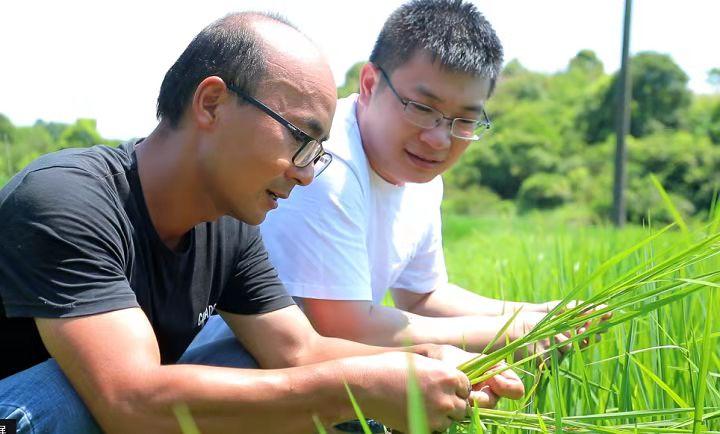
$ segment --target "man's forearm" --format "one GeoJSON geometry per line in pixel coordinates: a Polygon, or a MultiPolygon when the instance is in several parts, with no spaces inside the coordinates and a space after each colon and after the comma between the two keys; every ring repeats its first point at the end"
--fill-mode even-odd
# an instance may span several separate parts
{"type": "Polygon", "coordinates": [[[380,346],[359,341],[350,340],[342,337],[330,337],[317,335],[308,338],[301,354],[299,354],[293,364],[293,366],[301,366],[349,357],[364,356],[374,355],[394,351],[398,351],[397,345],[390,345],[380,346]]]}
{"type": "Polygon", "coordinates": [[[109,432],[122,432],[137,431],[138,426],[147,432],[177,432],[178,422],[173,412],[174,406],[187,405],[194,421],[203,433],[237,431],[251,433],[271,432],[276,433],[306,433],[315,431],[312,417],[314,413],[326,426],[355,417],[343,386],[345,380],[360,397],[364,397],[363,381],[355,373],[358,369],[348,369],[349,360],[344,360],[303,367],[278,370],[252,370],[189,365],[172,365],[158,367],[133,382],[134,386],[114,395],[111,399],[92,399],[86,401],[103,428],[109,432]]]}
{"type": "Polygon", "coordinates": [[[320,333],[373,345],[397,347],[415,344],[449,344],[466,348],[470,351],[482,350],[495,336],[510,316],[499,316],[428,317],[414,314],[395,308],[374,305],[366,312],[357,312],[346,321],[332,320],[318,323],[320,333]]]}
{"type": "Polygon", "coordinates": [[[532,303],[507,301],[485,297],[453,284],[449,283],[422,297],[420,297],[402,308],[419,315],[435,317],[465,316],[480,315],[494,316],[514,313],[519,308],[524,312],[537,311],[541,307],[532,303]]]}

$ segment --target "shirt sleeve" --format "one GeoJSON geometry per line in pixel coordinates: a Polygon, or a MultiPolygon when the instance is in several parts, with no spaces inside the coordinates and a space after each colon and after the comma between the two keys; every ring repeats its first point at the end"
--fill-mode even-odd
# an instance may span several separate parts
{"type": "Polygon", "coordinates": [[[240,254],[232,277],[224,289],[217,304],[218,309],[237,314],[249,315],[270,312],[295,304],[292,298],[288,293],[279,278],[276,270],[270,262],[258,227],[254,226],[243,225],[240,254]]]}
{"type": "Polygon", "coordinates": [[[427,228],[413,256],[393,285],[393,287],[417,293],[428,293],[443,285],[448,284],[448,277],[446,269],[442,241],[442,226],[440,204],[442,200],[442,184],[438,182],[433,193],[437,206],[429,212],[430,217],[427,228]]]}
{"type": "Polygon", "coordinates": [[[117,199],[104,181],[81,169],[61,167],[51,167],[28,172],[13,180],[6,188],[11,189],[0,203],[0,240],[0,293],[8,317],[73,317],[138,306],[135,296],[124,273],[129,245],[127,225],[119,218],[120,209],[117,199]]]}
{"type": "Polygon", "coordinates": [[[290,200],[282,202],[281,206],[270,214],[261,228],[270,256],[290,294],[297,297],[339,300],[372,300],[372,295],[366,237],[368,224],[367,201],[357,174],[341,158],[337,158],[310,186],[294,188],[290,200]]]}

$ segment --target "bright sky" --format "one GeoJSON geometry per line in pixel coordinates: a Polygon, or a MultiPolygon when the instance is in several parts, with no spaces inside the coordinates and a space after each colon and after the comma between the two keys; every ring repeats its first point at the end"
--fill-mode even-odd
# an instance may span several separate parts
{"type": "MultiPolygon", "coordinates": [[[[2,0],[0,7],[0,109],[15,125],[30,125],[40,118],[48,121],[73,122],[79,117],[96,118],[100,133],[105,137],[122,139],[147,135],[155,126],[155,100],[164,74],[194,36],[207,24],[231,11],[246,10],[269,10],[281,12],[319,44],[328,57],[337,82],[341,85],[346,71],[354,62],[367,59],[376,36],[385,19],[404,0],[232,0],[143,0],[106,1],[102,0],[2,0]]],[[[620,62],[624,0],[473,0],[492,24],[504,45],[506,61],[516,58],[530,70],[550,72],[564,69],[570,59],[581,49],[593,49],[604,63],[606,72],[617,70],[620,62]]],[[[631,38],[631,53],[647,50],[668,53],[690,77],[690,87],[694,92],[707,93],[715,91],[706,81],[708,69],[720,66],[720,25],[720,0],[634,0],[633,5],[633,26],[631,38]]]]}

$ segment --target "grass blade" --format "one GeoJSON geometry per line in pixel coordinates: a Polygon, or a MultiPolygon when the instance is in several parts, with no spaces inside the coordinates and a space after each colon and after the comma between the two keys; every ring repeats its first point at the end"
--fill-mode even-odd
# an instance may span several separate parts
{"type": "Polygon", "coordinates": [[[715,318],[715,307],[716,301],[714,295],[718,292],[711,289],[708,306],[707,313],[705,320],[704,336],[706,337],[703,343],[701,365],[699,375],[699,380],[695,400],[696,409],[693,420],[693,434],[699,434],[702,428],[702,420],[704,405],[706,390],[707,377],[712,349],[712,339],[708,337],[712,331],[715,318]]]}
{"type": "Polygon", "coordinates": [[[415,373],[415,368],[411,358],[408,354],[408,366],[409,370],[408,374],[407,393],[407,403],[408,425],[410,434],[430,434],[430,431],[424,401],[415,373]]]}
{"type": "Polygon", "coordinates": [[[364,434],[372,434],[370,429],[364,416],[362,411],[359,406],[347,382],[345,382],[344,385],[356,415],[357,416],[363,430],[364,434]]]}
{"type": "Polygon", "coordinates": [[[182,403],[178,403],[173,406],[172,409],[175,416],[178,421],[182,434],[200,434],[200,431],[194,420],[192,416],[189,408],[186,404],[182,403]]]}

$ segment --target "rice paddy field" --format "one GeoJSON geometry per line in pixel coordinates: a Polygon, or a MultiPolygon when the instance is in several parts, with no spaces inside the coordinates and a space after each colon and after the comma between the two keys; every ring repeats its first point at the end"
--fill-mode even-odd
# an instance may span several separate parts
{"type": "MultiPolygon", "coordinates": [[[[679,219],[673,228],[578,226],[553,214],[540,214],[535,216],[474,218],[444,215],[444,239],[447,265],[451,281],[486,296],[516,301],[585,300],[585,305],[566,312],[555,312],[554,319],[538,324],[534,336],[552,336],[556,331],[578,328],[589,309],[604,305],[613,311],[613,318],[575,337],[574,351],[562,358],[557,350],[550,351],[548,363],[538,369],[538,358],[518,363],[512,357],[513,350],[491,353],[489,359],[507,359],[522,377],[528,393],[522,401],[503,400],[496,410],[475,409],[467,422],[452,427],[449,432],[470,433],[579,432],[625,433],[682,432],[720,432],[720,351],[718,345],[720,301],[720,268],[718,220],[688,224],[679,219]],[[577,343],[586,338],[593,339],[597,332],[602,332],[602,339],[581,350],[577,343]]],[[[460,368],[473,375],[480,375],[486,368],[478,364],[460,368]]],[[[422,409],[417,406],[410,411],[422,420],[422,409]]],[[[418,422],[416,431],[423,432],[423,424],[418,422]]]]}

